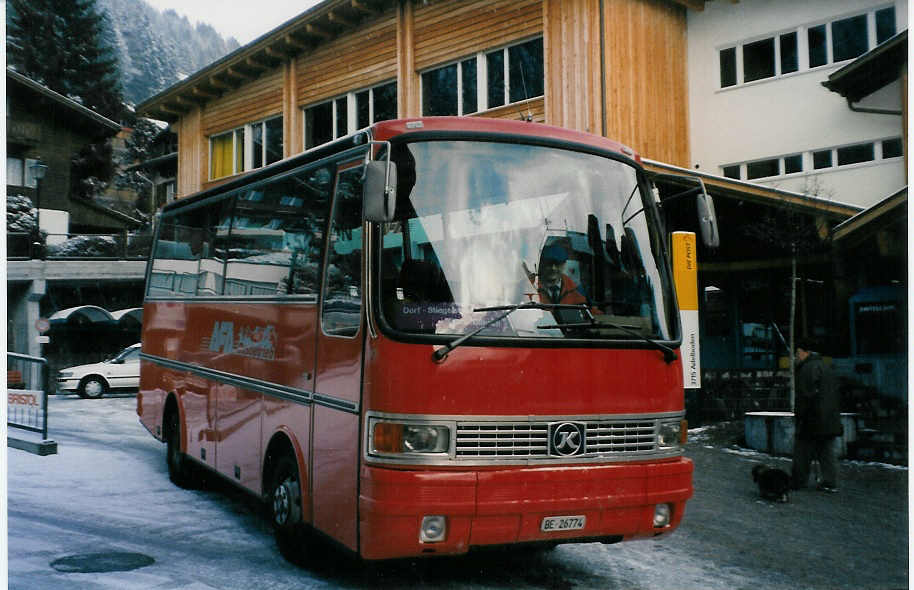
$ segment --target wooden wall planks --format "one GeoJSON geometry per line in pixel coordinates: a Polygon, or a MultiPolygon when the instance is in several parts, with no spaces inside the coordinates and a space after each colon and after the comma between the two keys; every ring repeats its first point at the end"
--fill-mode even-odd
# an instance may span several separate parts
{"type": "Polygon", "coordinates": [[[284,114],[285,156],[303,151],[301,108],[390,80],[398,80],[399,115],[404,117],[421,115],[419,72],[538,35],[544,36],[545,97],[477,114],[486,117],[524,118],[530,114],[535,121],[601,134],[633,147],[645,157],[689,167],[687,115],[686,8],[667,0],[401,0],[398,4],[349,32],[294,58],[184,116],[175,128],[179,130],[179,193],[184,195],[215,183],[208,183],[208,136],[280,113],[284,114]]]}

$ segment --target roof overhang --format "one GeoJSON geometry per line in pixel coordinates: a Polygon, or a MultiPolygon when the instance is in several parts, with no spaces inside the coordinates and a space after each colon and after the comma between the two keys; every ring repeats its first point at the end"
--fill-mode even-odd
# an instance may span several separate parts
{"type": "Polygon", "coordinates": [[[903,188],[874,205],[836,226],[833,230],[833,241],[843,244],[850,244],[866,237],[890,225],[903,223],[907,215],[907,186],[903,188]]]}
{"type": "Polygon", "coordinates": [[[109,132],[109,136],[121,131],[121,125],[82,105],[77,102],[58,93],[8,67],[6,71],[7,82],[17,84],[41,96],[70,110],[85,119],[109,132]]]}
{"type": "MultiPolygon", "coordinates": [[[[395,0],[325,0],[251,42],[142,102],[136,108],[136,113],[141,116],[174,123],[189,112],[257,78],[264,73],[277,67],[285,61],[303,52],[309,52],[346,32],[374,19],[399,5],[395,0]]],[[[706,0],[668,0],[673,4],[696,10],[703,10],[706,0]]]]}
{"type": "Polygon", "coordinates": [[[138,115],[170,122],[174,122],[191,110],[225,94],[256,78],[302,52],[307,52],[378,16],[397,5],[393,0],[325,0],[260,37],[139,104],[136,109],[138,115]]]}
{"type": "Polygon", "coordinates": [[[846,98],[850,102],[856,102],[898,79],[902,68],[907,62],[907,30],[905,30],[832,73],[822,85],[846,98]]]}
{"type": "Polygon", "coordinates": [[[645,159],[641,161],[649,174],[672,174],[700,178],[711,195],[751,202],[788,207],[801,211],[843,219],[856,215],[861,211],[860,207],[814,196],[788,191],[754,183],[713,175],[660,162],[645,159]]]}

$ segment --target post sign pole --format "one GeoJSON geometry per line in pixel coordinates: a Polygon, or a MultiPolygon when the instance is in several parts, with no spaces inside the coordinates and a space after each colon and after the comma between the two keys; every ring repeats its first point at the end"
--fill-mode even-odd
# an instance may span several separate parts
{"type": "Polygon", "coordinates": [[[697,389],[701,387],[701,380],[699,334],[696,234],[691,232],[673,232],[672,238],[673,272],[680,312],[682,328],[682,344],[681,348],[684,389],[697,389]]]}

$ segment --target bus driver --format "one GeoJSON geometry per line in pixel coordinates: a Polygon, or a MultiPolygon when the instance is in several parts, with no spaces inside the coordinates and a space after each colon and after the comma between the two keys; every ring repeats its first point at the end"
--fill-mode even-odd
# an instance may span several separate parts
{"type": "MultiPolygon", "coordinates": [[[[559,244],[553,244],[544,248],[541,253],[538,280],[536,285],[540,303],[565,304],[575,305],[580,304],[587,304],[587,299],[577,284],[565,272],[565,265],[568,258],[567,250],[559,244]]],[[[535,274],[527,271],[528,277],[532,284],[535,274]]]]}

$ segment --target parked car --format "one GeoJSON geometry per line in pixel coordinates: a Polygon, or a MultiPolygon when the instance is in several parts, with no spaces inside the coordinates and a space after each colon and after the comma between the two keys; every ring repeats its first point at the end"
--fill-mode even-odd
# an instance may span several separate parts
{"type": "Polygon", "coordinates": [[[59,372],[57,382],[59,391],[74,392],[84,398],[98,398],[103,396],[108,390],[139,389],[140,367],[139,356],[142,344],[138,343],[126,348],[114,357],[102,362],[77,366],[63,369],[59,372]]]}

